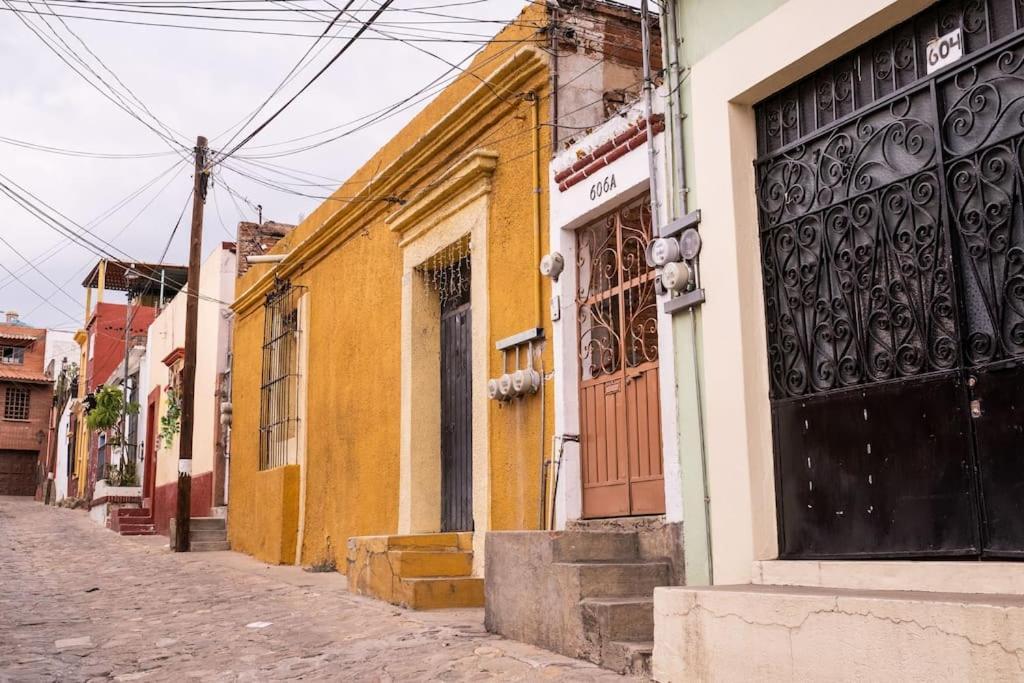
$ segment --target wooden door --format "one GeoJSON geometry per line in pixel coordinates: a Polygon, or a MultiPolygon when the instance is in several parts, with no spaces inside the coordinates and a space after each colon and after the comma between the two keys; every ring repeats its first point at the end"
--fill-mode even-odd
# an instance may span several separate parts
{"type": "Polygon", "coordinates": [[[664,513],[664,492],[658,371],[659,366],[655,271],[646,264],[645,252],[652,235],[649,201],[645,196],[579,230],[577,237],[577,294],[583,498],[583,517],[607,517],[664,513]]]}
{"type": "Polygon", "coordinates": [[[36,451],[1,450],[0,455],[0,495],[19,496],[31,496],[35,494],[35,469],[38,455],[36,451]]]}
{"type": "Polygon", "coordinates": [[[160,402],[160,388],[156,387],[151,393],[148,400],[146,430],[144,449],[144,473],[143,482],[144,490],[143,497],[152,500],[154,496],[155,488],[157,448],[159,437],[156,426],[156,417],[160,402]]]}

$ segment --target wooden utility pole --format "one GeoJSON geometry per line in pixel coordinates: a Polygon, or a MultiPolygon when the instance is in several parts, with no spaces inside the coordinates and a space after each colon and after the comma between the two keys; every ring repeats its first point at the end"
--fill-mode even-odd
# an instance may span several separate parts
{"type": "Polygon", "coordinates": [[[195,393],[200,268],[201,264],[203,217],[208,175],[206,168],[207,138],[198,135],[195,151],[194,189],[187,286],[184,360],[181,390],[181,423],[179,449],[175,538],[174,551],[187,553],[190,549],[189,534],[195,393]]]}

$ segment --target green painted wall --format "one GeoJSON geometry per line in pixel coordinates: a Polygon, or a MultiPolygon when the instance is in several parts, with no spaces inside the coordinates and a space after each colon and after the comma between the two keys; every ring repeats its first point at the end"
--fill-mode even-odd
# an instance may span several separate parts
{"type": "MultiPolygon", "coordinates": [[[[698,192],[699,178],[693,170],[692,143],[694,132],[686,115],[690,108],[690,92],[686,76],[690,67],[751,25],[782,5],[787,0],[669,0],[673,5],[666,14],[666,21],[675,20],[675,41],[668,34],[671,28],[663,22],[663,43],[666,51],[665,62],[673,72],[668,75],[669,99],[669,132],[671,136],[682,136],[685,174],[685,189],[679,175],[674,151],[667,161],[674,191],[669,202],[675,216],[700,208],[698,192]]],[[[702,335],[700,309],[675,315],[673,330],[677,352],[676,363],[680,466],[683,495],[683,538],[687,585],[707,585],[713,583],[709,526],[709,507],[707,492],[702,408],[703,391],[702,335]]],[[[719,501],[719,514],[729,514],[726,501],[719,501]]],[[[714,292],[708,292],[708,297],[713,306],[714,292]]]]}

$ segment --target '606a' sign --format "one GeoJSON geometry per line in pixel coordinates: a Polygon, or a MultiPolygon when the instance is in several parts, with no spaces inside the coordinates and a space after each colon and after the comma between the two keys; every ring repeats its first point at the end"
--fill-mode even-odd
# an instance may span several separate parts
{"type": "Polygon", "coordinates": [[[962,29],[958,29],[939,37],[927,44],[926,52],[927,72],[929,74],[962,58],[963,50],[962,29]]]}
{"type": "Polygon", "coordinates": [[[604,195],[610,193],[615,190],[617,186],[615,174],[613,173],[596,180],[591,186],[590,191],[590,197],[591,201],[596,201],[604,195]]]}

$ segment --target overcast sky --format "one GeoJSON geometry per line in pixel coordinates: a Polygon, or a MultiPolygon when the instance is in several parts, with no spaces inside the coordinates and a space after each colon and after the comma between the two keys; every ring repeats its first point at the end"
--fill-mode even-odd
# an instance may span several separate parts
{"type": "MultiPolygon", "coordinates": [[[[49,18],[52,29],[112,86],[117,82],[90,56],[83,43],[181,140],[191,146],[197,134],[206,134],[215,148],[227,142],[224,131],[241,122],[270,94],[313,42],[313,38],[198,31],[65,18],[75,38],[57,19],[49,18]]],[[[9,8],[133,21],[187,24],[317,35],[327,23],[294,11],[263,13],[279,21],[194,20],[156,14],[103,13],[50,0],[49,11],[43,0],[0,0],[0,137],[77,151],[111,154],[166,153],[169,147],[155,134],[106,99],[61,61],[19,18],[32,22],[41,33],[44,28],[40,17],[10,12],[9,8]]],[[[191,167],[174,154],[138,159],[78,158],[28,149],[0,140],[0,173],[141,262],[158,259],[191,191],[191,167]],[[149,182],[148,188],[113,214],[103,214],[149,182]]],[[[369,32],[282,115],[246,147],[249,151],[340,125],[405,99],[451,67],[405,44],[369,32]]],[[[17,310],[28,324],[67,330],[80,325],[85,292],[79,283],[98,257],[40,222],[6,196],[0,194],[0,235],[10,246],[0,243],[0,310],[17,310]],[[42,274],[28,267],[11,247],[35,263],[42,274]]],[[[387,11],[378,26],[383,30],[450,39],[458,36],[433,30],[492,36],[525,5],[525,0],[396,0],[393,8],[435,8],[426,11],[474,19],[457,23],[422,23],[446,18],[428,14],[387,11]]],[[[268,161],[341,182],[421,109],[423,104],[315,150],[268,161]]],[[[222,179],[239,195],[263,207],[264,218],[294,223],[320,202],[271,189],[226,170],[222,179]]],[[[206,210],[204,253],[221,240],[233,239],[236,222],[256,216],[243,199],[232,199],[217,177],[206,210]]],[[[261,122],[330,59],[344,41],[334,39],[272,102],[253,123],[261,122]]],[[[420,42],[419,46],[456,63],[480,46],[477,42],[420,42]]],[[[167,262],[187,262],[188,213],[170,244],[167,262]]],[[[146,10],[182,13],[191,10],[163,7],[174,0],[153,0],[146,10]]],[[[374,0],[354,0],[353,9],[374,9],[374,0]]],[[[220,0],[216,14],[230,15],[231,0],[220,0]]],[[[329,188],[301,187],[308,194],[326,194],[329,188]]],[[[303,143],[289,143],[270,150],[293,149],[303,143]]],[[[267,2],[258,6],[281,9],[286,4],[267,2]]],[[[339,31],[348,36],[357,27],[351,23],[339,31]]],[[[303,5],[325,7],[319,0],[306,0],[303,5]]],[[[240,166],[264,175],[266,169],[240,166]]]]}

